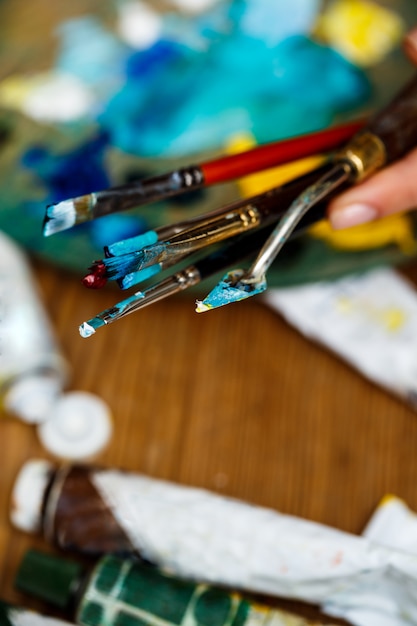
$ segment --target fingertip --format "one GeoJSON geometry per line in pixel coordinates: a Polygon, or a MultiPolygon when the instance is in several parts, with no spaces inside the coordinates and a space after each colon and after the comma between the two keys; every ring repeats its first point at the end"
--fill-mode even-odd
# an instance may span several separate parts
{"type": "Polygon", "coordinates": [[[328,218],[333,228],[340,229],[365,223],[384,216],[413,209],[417,206],[417,148],[402,159],[388,166],[366,180],[347,190],[330,202],[328,208],[328,218]]]}
{"type": "Polygon", "coordinates": [[[334,230],[340,230],[363,224],[372,221],[377,218],[378,213],[376,208],[368,204],[356,202],[351,204],[337,206],[329,211],[329,220],[331,225],[334,230]]]}

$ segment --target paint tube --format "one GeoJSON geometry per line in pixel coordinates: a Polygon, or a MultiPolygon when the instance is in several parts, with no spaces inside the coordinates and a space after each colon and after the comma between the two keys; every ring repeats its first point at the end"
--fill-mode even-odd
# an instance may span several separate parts
{"type": "Polygon", "coordinates": [[[8,236],[0,231],[0,310],[0,397],[5,410],[27,422],[39,422],[46,418],[50,408],[60,393],[67,379],[68,367],[58,348],[49,320],[44,310],[25,254],[8,236]]]}
{"type": "Polygon", "coordinates": [[[19,590],[33,595],[71,613],[77,624],[81,626],[159,626],[190,626],[194,625],[235,626],[258,626],[262,624],[270,624],[276,626],[313,626],[311,621],[287,612],[251,601],[238,594],[219,588],[178,578],[133,559],[124,559],[110,555],[101,558],[92,569],[86,570],[77,562],[30,549],[25,555],[17,572],[15,584],[19,590]]]}
{"type": "Polygon", "coordinates": [[[47,617],[24,608],[15,606],[0,600],[0,626],[72,626],[69,622],[58,619],[47,617]]]}
{"type": "MultiPolygon", "coordinates": [[[[355,602],[366,611],[378,611],[379,603],[383,608],[384,624],[395,625],[409,624],[401,619],[405,607],[408,615],[415,615],[413,623],[417,624],[417,599],[412,590],[417,584],[417,557],[358,536],[312,522],[215,494],[205,490],[182,486],[137,474],[114,470],[72,465],[56,469],[45,461],[31,461],[23,466],[14,486],[11,519],[16,526],[32,532],[42,531],[46,539],[63,549],[71,549],[88,554],[131,552],[175,575],[189,579],[321,605],[329,615],[340,615],[349,603],[355,602]],[[393,616],[393,621],[387,621],[386,615],[393,616]]],[[[376,622],[360,619],[352,624],[368,626],[376,622]]]]}
{"type": "Polygon", "coordinates": [[[372,540],[381,544],[409,552],[413,554],[417,555],[417,514],[411,510],[403,500],[393,495],[388,495],[383,498],[367,525],[362,534],[372,540]]]}

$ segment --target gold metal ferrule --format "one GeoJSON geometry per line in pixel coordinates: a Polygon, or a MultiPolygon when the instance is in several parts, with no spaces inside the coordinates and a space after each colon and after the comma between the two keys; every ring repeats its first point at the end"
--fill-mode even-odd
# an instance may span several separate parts
{"type": "Polygon", "coordinates": [[[260,223],[260,215],[259,211],[256,206],[252,205],[248,205],[246,209],[240,213],[240,219],[242,223],[245,228],[252,227],[260,223]]]}
{"type": "Polygon", "coordinates": [[[383,143],[378,136],[372,133],[364,131],[358,134],[348,143],[346,147],[337,154],[337,160],[342,161],[347,161],[353,170],[353,174],[356,182],[363,180],[385,165],[386,161],[386,151],[383,143]]]}

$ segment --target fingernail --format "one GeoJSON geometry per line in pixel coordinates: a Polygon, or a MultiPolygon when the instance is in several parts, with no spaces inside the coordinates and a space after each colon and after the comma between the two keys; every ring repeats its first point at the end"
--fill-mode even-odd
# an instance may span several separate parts
{"type": "Polygon", "coordinates": [[[377,212],[375,208],[370,205],[357,203],[345,206],[341,208],[333,210],[329,218],[333,229],[338,230],[362,224],[371,221],[377,217],[377,212]]]}

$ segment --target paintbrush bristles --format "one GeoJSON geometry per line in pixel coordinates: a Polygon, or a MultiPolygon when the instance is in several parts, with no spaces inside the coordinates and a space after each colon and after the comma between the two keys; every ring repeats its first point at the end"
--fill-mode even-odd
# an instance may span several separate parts
{"type": "Polygon", "coordinates": [[[49,236],[66,229],[72,228],[75,224],[75,215],[74,202],[71,200],[67,200],[54,205],[47,206],[43,224],[43,232],[44,236],[49,236]]]}
{"type": "MultiPolygon", "coordinates": [[[[94,275],[99,267],[104,269],[104,275],[107,279],[118,280],[129,274],[159,263],[165,268],[177,262],[185,256],[213,244],[255,228],[259,226],[263,219],[268,218],[270,214],[267,210],[264,217],[254,204],[244,201],[237,204],[234,208],[226,207],[223,212],[215,216],[205,216],[194,227],[185,230],[172,237],[170,241],[159,243],[144,247],[140,250],[112,257],[105,258],[98,262],[91,268],[94,275]]],[[[86,280],[86,286],[90,286],[86,280]]]]}
{"type": "Polygon", "coordinates": [[[43,225],[43,232],[44,236],[49,236],[61,231],[69,229],[78,224],[91,220],[97,196],[93,193],[86,195],[80,196],[73,199],[63,201],[53,205],[49,205],[46,209],[43,225]]]}
{"type": "MultiPolygon", "coordinates": [[[[127,254],[115,257],[108,257],[94,263],[90,269],[91,274],[95,275],[99,270],[100,274],[103,268],[103,275],[106,279],[115,280],[123,278],[126,275],[138,271],[140,265],[144,257],[142,249],[138,251],[132,252],[127,254]]],[[[85,286],[90,286],[86,282],[85,286]]]]}

